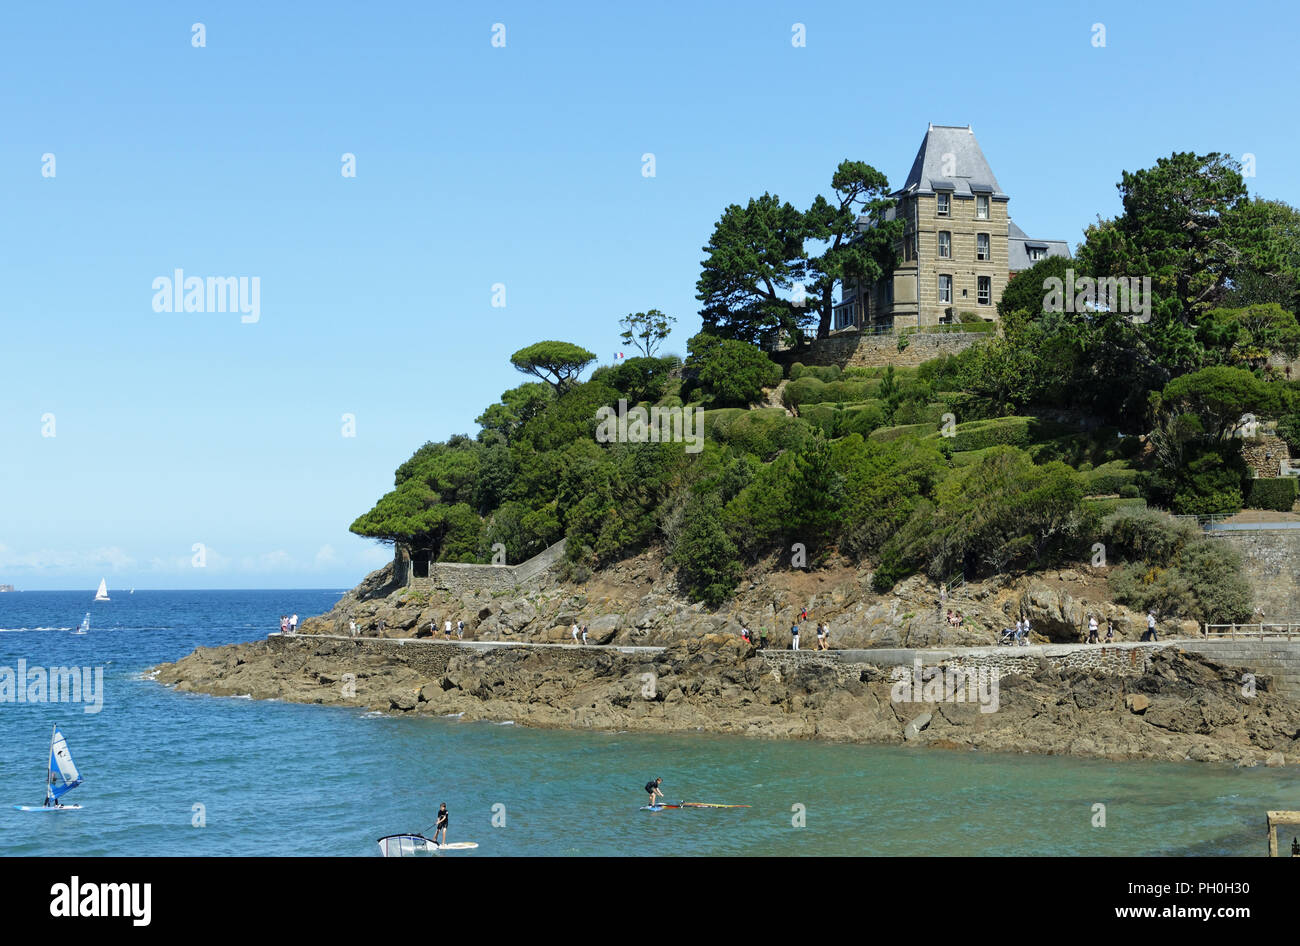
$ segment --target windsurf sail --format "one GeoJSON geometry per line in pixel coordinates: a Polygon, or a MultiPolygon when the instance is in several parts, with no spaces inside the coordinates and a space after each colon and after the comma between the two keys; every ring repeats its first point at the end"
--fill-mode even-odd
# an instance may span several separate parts
{"type": "Polygon", "coordinates": [[[90,624],[90,615],[87,611],[80,626],[78,633],[85,633],[89,630],[90,624]]]}
{"type": "Polygon", "coordinates": [[[107,592],[106,579],[102,578],[94,599],[96,601],[106,601],[110,600],[107,592]]]}
{"type": "Polygon", "coordinates": [[[377,840],[383,857],[401,857],[424,856],[432,855],[437,849],[438,845],[433,840],[417,834],[387,836],[377,840]]]}
{"type": "Polygon", "coordinates": [[[68,792],[82,784],[83,780],[72,759],[64,737],[56,724],[53,730],[50,749],[47,784],[47,797],[56,801],[68,792]]]}

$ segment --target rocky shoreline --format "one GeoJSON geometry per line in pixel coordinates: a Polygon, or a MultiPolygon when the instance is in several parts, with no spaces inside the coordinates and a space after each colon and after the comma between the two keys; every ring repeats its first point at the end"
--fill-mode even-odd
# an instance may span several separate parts
{"type": "Polygon", "coordinates": [[[496,648],[484,651],[426,642],[373,654],[363,642],[305,635],[200,649],[177,662],[154,668],[155,680],[181,691],[363,708],[402,715],[449,716],[550,728],[661,732],[701,732],[781,739],[805,739],[1108,758],[1284,765],[1300,750],[1300,705],[1273,692],[1269,678],[1259,677],[1254,695],[1243,695],[1242,670],[1220,666],[1176,647],[1155,651],[1140,673],[1124,675],[1057,667],[1042,659],[1033,673],[1004,676],[998,681],[996,712],[973,702],[932,701],[900,692],[889,667],[841,662],[815,653],[763,652],[730,634],[708,634],[670,643],[660,654],[622,653],[611,648],[496,648]]]}

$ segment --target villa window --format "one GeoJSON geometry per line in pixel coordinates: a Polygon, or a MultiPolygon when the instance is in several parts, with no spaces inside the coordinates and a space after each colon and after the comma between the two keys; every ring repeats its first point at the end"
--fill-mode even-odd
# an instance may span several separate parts
{"type": "Polygon", "coordinates": [[[939,302],[943,304],[951,304],[952,300],[952,279],[951,275],[942,274],[938,276],[938,286],[939,302]]]}
{"type": "Polygon", "coordinates": [[[976,219],[989,219],[989,197],[986,195],[978,195],[976,198],[976,219]]]}
{"type": "Polygon", "coordinates": [[[991,304],[991,277],[985,276],[978,277],[977,290],[978,303],[982,305],[987,305],[991,304]]]}
{"type": "Polygon", "coordinates": [[[936,196],[936,212],[938,216],[949,216],[950,212],[950,195],[941,191],[936,196]]]}
{"type": "Polygon", "coordinates": [[[1033,248],[1028,251],[1028,256],[1031,261],[1039,261],[1045,257],[1045,251],[1038,248],[1033,248]]]}
{"type": "Polygon", "coordinates": [[[977,260],[986,261],[990,259],[990,243],[989,234],[985,233],[981,233],[977,235],[977,260]]]}
{"type": "Polygon", "coordinates": [[[938,234],[938,256],[941,258],[951,258],[951,233],[947,231],[940,231],[938,234]]]}

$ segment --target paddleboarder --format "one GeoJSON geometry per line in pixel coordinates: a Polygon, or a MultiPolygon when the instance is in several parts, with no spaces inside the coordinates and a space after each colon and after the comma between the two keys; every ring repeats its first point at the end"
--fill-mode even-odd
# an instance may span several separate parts
{"type": "Polygon", "coordinates": [[[662,783],[662,778],[658,777],[645,785],[645,789],[649,795],[649,800],[648,804],[652,807],[656,805],[656,797],[663,799],[664,797],[658,786],[662,783]]]}
{"type": "Polygon", "coordinates": [[[446,842],[445,837],[449,819],[446,804],[442,803],[440,806],[434,832],[434,841],[441,846],[446,842]]]}

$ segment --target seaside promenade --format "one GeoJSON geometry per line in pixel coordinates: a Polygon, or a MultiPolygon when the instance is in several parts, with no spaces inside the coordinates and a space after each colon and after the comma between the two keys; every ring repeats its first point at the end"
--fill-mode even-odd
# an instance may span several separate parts
{"type": "MultiPolygon", "coordinates": [[[[1273,679],[1278,693],[1300,700],[1300,641],[1283,637],[1223,638],[1185,637],[1152,642],[1116,642],[1108,644],[1061,643],[1000,646],[925,648],[882,648],[815,650],[761,649],[758,654],[777,668],[819,663],[847,670],[851,666],[869,665],[881,668],[913,666],[918,659],[924,667],[944,665],[995,671],[998,675],[1034,672],[1043,661],[1059,670],[1092,669],[1123,675],[1138,675],[1145,671],[1154,654],[1169,647],[1200,654],[1219,664],[1237,667],[1273,679]]],[[[652,658],[666,651],[664,646],[646,646],[490,641],[443,640],[431,638],[386,638],[334,635],[272,633],[267,637],[276,647],[310,646],[313,641],[349,642],[370,653],[428,652],[432,666],[444,668],[453,648],[484,653],[499,649],[531,649],[563,652],[572,659],[611,653],[652,658]]]]}

